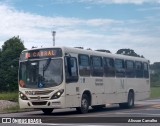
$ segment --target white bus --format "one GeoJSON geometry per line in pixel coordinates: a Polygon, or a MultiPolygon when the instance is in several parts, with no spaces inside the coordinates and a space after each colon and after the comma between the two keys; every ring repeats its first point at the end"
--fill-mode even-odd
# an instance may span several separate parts
{"type": "Polygon", "coordinates": [[[53,109],[66,108],[75,108],[81,113],[87,113],[90,106],[94,109],[101,108],[105,107],[106,104],[118,103],[120,107],[127,108],[133,108],[135,100],[143,100],[149,98],[150,94],[150,85],[149,66],[149,61],[143,58],[127,56],[96,51],[80,49],[76,48],[64,47],[52,47],[50,48],[35,48],[30,50],[26,50],[22,51],[20,58],[19,65],[19,100],[20,108],[37,108],[42,110],[46,114],[52,113],[53,109]]]}

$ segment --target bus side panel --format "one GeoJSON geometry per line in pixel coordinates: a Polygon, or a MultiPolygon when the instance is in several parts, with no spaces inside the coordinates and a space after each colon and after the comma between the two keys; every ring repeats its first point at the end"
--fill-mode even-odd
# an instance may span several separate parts
{"type": "Polygon", "coordinates": [[[81,97],[80,96],[78,83],[67,83],[66,85],[65,94],[66,92],[65,97],[65,103],[66,107],[76,107],[80,106],[81,97]]]}
{"type": "Polygon", "coordinates": [[[116,87],[115,85],[116,91],[116,99],[115,103],[119,103],[126,102],[128,97],[127,88],[126,89],[127,82],[126,78],[118,78],[118,76],[115,80],[116,87]]]}
{"type": "Polygon", "coordinates": [[[101,77],[80,77],[79,81],[80,79],[79,85],[80,83],[80,93],[82,96],[85,91],[89,91],[91,96],[91,106],[94,105],[100,105],[105,103],[105,92],[104,85],[105,85],[103,81],[103,78],[101,77]]]}
{"type": "Polygon", "coordinates": [[[135,100],[143,100],[149,98],[150,94],[150,84],[149,79],[139,78],[134,79],[136,78],[128,78],[127,81],[127,85],[126,85],[128,89],[129,91],[129,89],[133,89],[135,94],[135,100]]]}
{"type": "Polygon", "coordinates": [[[102,77],[95,77],[91,80],[93,80],[92,84],[93,82],[93,88],[92,93],[94,94],[92,100],[92,102],[93,100],[92,105],[100,105],[105,104],[105,85],[104,78],[102,77]]]}
{"type": "Polygon", "coordinates": [[[113,103],[115,103],[117,100],[116,95],[117,97],[116,92],[117,89],[116,88],[115,77],[108,77],[104,79],[104,83],[105,87],[104,86],[105,92],[105,100],[106,104],[113,103]]]}

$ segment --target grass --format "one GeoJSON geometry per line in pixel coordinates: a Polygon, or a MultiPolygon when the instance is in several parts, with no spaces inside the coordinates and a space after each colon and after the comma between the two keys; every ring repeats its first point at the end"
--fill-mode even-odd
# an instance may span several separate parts
{"type": "Polygon", "coordinates": [[[6,100],[11,101],[18,102],[18,92],[3,92],[1,93],[0,94],[0,100],[6,100]]]}
{"type": "MultiPolygon", "coordinates": [[[[0,94],[0,100],[6,100],[16,102],[18,102],[18,92],[3,92],[1,93],[0,94]]],[[[0,111],[0,113],[7,113],[22,112],[27,111],[31,111],[34,109],[21,109],[20,110],[19,105],[15,105],[17,106],[12,106],[8,108],[4,108],[6,109],[0,111]]]]}
{"type": "Polygon", "coordinates": [[[160,87],[151,87],[151,93],[150,98],[154,99],[155,98],[160,98],[160,87]]]}

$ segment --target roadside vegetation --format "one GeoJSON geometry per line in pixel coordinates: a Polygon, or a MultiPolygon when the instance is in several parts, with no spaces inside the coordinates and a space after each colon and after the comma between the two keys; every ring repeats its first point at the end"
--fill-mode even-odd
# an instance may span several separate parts
{"type": "Polygon", "coordinates": [[[27,111],[31,111],[34,109],[20,109],[18,103],[18,91],[16,92],[1,92],[0,95],[0,100],[4,100],[14,102],[12,103],[17,103],[15,104],[10,106],[3,109],[0,109],[0,114],[3,113],[9,113],[22,112],[27,111]]]}
{"type": "Polygon", "coordinates": [[[156,98],[160,98],[160,87],[151,87],[151,93],[150,98],[153,98],[151,99],[156,98]]]}
{"type": "Polygon", "coordinates": [[[156,62],[150,65],[150,69],[151,77],[150,75],[151,87],[151,98],[160,98],[160,62],[156,62]]]}
{"type": "Polygon", "coordinates": [[[17,104],[16,106],[12,106],[8,108],[6,108],[0,111],[0,114],[7,113],[11,113],[24,112],[33,111],[35,109],[20,109],[19,105],[17,104]]]}
{"type": "Polygon", "coordinates": [[[0,100],[6,100],[16,102],[18,102],[18,91],[16,92],[4,92],[0,93],[0,100]]]}

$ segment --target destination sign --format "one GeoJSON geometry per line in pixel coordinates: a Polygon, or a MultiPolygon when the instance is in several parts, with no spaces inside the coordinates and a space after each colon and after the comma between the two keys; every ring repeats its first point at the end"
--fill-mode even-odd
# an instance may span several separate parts
{"type": "Polygon", "coordinates": [[[59,57],[62,57],[62,50],[60,48],[56,48],[50,49],[46,48],[48,49],[40,49],[28,51],[22,52],[20,58],[22,60],[28,59],[43,58],[59,57]]]}

